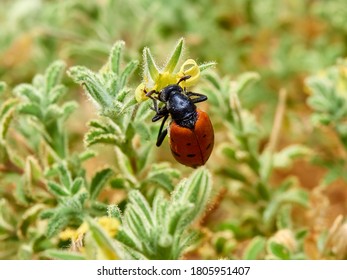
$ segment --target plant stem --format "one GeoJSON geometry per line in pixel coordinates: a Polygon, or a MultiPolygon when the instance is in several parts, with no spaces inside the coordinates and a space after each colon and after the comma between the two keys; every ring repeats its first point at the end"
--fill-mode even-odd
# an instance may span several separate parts
{"type": "Polygon", "coordinates": [[[280,132],[282,124],[285,111],[286,104],[287,92],[284,88],[281,88],[279,94],[279,99],[278,104],[276,110],[275,117],[271,134],[268,146],[268,149],[272,156],[275,151],[277,145],[280,132]]]}

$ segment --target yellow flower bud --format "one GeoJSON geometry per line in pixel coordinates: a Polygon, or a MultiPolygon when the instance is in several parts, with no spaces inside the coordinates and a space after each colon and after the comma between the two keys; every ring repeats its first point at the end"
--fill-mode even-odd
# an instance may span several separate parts
{"type": "Polygon", "coordinates": [[[59,237],[62,240],[67,240],[72,239],[70,240],[75,241],[77,240],[88,231],[88,225],[84,222],[79,228],[75,229],[70,228],[66,228],[64,231],[60,232],[59,237]]]}
{"type": "Polygon", "coordinates": [[[179,72],[177,76],[177,80],[176,82],[181,78],[185,76],[191,76],[190,78],[186,80],[181,82],[180,85],[183,87],[189,87],[195,85],[198,81],[200,77],[200,71],[199,67],[195,61],[196,60],[190,59],[189,59],[185,61],[181,67],[179,72]]]}
{"type": "Polygon", "coordinates": [[[175,84],[177,83],[176,79],[177,81],[176,75],[168,72],[162,72],[164,73],[159,73],[158,77],[155,82],[155,88],[158,92],[159,91],[167,86],[171,84],[175,84]]]}
{"type": "Polygon", "coordinates": [[[146,95],[146,87],[144,83],[142,83],[136,88],[135,93],[135,97],[138,103],[142,102],[148,99],[148,97],[146,95]]]}
{"type": "Polygon", "coordinates": [[[98,219],[98,222],[103,229],[107,232],[109,236],[113,237],[117,234],[120,224],[121,223],[117,220],[119,219],[104,216],[98,219]]]}

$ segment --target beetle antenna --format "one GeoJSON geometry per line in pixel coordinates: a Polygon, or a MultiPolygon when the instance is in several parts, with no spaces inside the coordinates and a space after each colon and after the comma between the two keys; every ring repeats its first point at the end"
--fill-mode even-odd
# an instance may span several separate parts
{"type": "Polygon", "coordinates": [[[185,75],[187,76],[183,76],[182,79],[181,77],[177,83],[178,86],[181,82],[182,82],[187,80],[192,77],[190,76],[192,75],[185,75]]]}
{"type": "Polygon", "coordinates": [[[159,93],[155,90],[152,90],[148,92],[146,90],[144,91],[146,96],[152,99],[153,99],[152,94],[157,93],[159,93]]]}

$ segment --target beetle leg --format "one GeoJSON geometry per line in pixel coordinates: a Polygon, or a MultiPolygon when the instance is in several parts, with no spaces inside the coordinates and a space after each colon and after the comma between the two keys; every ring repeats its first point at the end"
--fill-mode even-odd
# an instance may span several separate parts
{"type": "Polygon", "coordinates": [[[158,109],[157,114],[152,118],[152,122],[155,122],[164,117],[168,115],[169,115],[169,113],[166,107],[166,106],[163,107],[158,109]]]}
{"type": "Polygon", "coordinates": [[[167,114],[165,115],[160,127],[157,139],[156,146],[159,147],[162,143],[166,136],[168,132],[167,128],[166,128],[163,130],[164,125],[166,121],[169,116],[169,114],[167,114]]]}
{"type": "Polygon", "coordinates": [[[186,95],[191,99],[193,103],[197,103],[205,101],[208,99],[207,96],[199,93],[189,92],[187,92],[186,95]],[[190,98],[192,97],[197,97],[195,98],[190,98]]]}
{"type": "Polygon", "coordinates": [[[158,103],[157,98],[152,96],[155,92],[157,94],[159,93],[155,90],[152,90],[148,92],[145,91],[145,95],[150,98],[153,102],[153,107],[150,108],[155,111],[158,115],[158,103]]]}
{"type": "Polygon", "coordinates": [[[159,112],[158,104],[157,100],[153,98],[152,101],[153,99],[153,107],[150,108],[153,110],[158,114],[159,112]]]}

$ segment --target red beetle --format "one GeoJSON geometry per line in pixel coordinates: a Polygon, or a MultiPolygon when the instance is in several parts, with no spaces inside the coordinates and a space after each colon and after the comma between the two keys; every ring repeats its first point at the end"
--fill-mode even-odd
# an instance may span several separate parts
{"type": "Polygon", "coordinates": [[[207,114],[196,107],[195,103],[202,102],[208,99],[206,96],[198,93],[188,92],[179,85],[179,83],[190,78],[190,76],[185,76],[179,80],[177,84],[169,85],[164,88],[159,92],[155,91],[148,92],[146,95],[153,100],[155,115],[151,120],[155,122],[163,118],[159,131],[156,145],[159,147],[162,143],[168,132],[167,128],[164,129],[164,124],[170,115],[172,120],[169,127],[170,147],[174,158],[181,164],[195,168],[205,164],[211,154],[214,144],[214,131],[210,120],[207,114]],[[158,100],[166,104],[162,107],[158,108],[158,100]],[[154,92],[158,95],[153,97],[154,92]]]}

